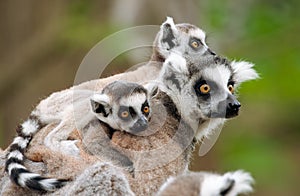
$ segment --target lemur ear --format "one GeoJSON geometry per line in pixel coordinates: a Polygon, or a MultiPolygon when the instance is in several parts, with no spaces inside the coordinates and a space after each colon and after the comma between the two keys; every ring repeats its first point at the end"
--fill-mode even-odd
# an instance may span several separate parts
{"type": "Polygon", "coordinates": [[[93,112],[98,114],[102,114],[105,118],[106,117],[109,115],[111,107],[110,105],[110,101],[109,97],[105,94],[94,94],[90,99],[91,103],[91,107],[93,112]]]}
{"type": "Polygon", "coordinates": [[[255,65],[249,62],[243,61],[235,62],[237,61],[232,61],[231,64],[230,64],[233,70],[233,80],[237,82],[238,84],[246,81],[255,79],[259,78],[259,76],[257,72],[252,68],[255,65]]]}
{"type": "Polygon", "coordinates": [[[158,86],[159,85],[154,82],[150,82],[152,83],[146,83],[148,84],[144,85],[144,88],[147,89],[149,99],[150,98],[155,97],[158,93],[159,89],[158,86]]]}
{"type": "Polygon", "coordinates": [[[168,50],[172,49],[177,43],[176,37],[178,36],[178,31],[173,20],[173,18],[169,17],[167,17],[167,20],[160,26],[162,36],[160,37],[160,41],[162,45],[162,47],[166,48],[168,50]]]}

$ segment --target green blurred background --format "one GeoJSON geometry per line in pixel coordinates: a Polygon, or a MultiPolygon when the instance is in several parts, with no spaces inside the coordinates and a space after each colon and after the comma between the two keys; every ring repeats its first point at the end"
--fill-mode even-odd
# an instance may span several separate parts
{"type": "MultiPolygon", "coordinates": [[[[118,0],[104,1],[54,0],[50,1],[42,0],[2,0],[0,4],[0,138],[1,149],[5,149],[12,140],[15,133],[14,129],[17,124],[27,117],[34,105],[51,93],[72,86],[78,66],[85,55],[94,45],[107,36],[122,29],[139,25],[159,25],[164,21],[166,16],[173,16],[176,23],[186,22],[194,24],[202,28],[207,32],[209,45],[218,53],[231,58],[247,60],[256,64],[256,70],[260,73],[261,79],[244,84],[239,92],[242,105],[241,115],[237,118],[228,122],[225,126],[216,144],[210,152],[202,157],[197,156],[197,150],[193,158],[191,170],[205,170],[223,172],[230,170],[243,169],[251,172],[256,180],[255,195],[300,195],[300,141],[300,37],[300,1],[294,0],[247,0],[243,1],[231,0],[222,1],[212,0],[190,1],[162,1],[154,0],[150,1],[130,0],[124,1],[118,0]]],[[[139,51],[129,51],[116,58],[107,69],[104,76],[120,72],[137,63],[147,61],[152,53],[150,49],[139,51]]]]}

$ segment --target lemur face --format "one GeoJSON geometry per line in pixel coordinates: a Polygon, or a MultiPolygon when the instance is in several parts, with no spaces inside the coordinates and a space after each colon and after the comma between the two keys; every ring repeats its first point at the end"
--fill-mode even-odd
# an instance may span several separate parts
{"type": "Polygon", "coordinates": [[[213,56],[216,54],[206,45],[206,35],[204,31],[197,27],[193,25],[185,23],[175,25],[172,18],[168,17],[166,21],[161,25],[161,29],[156,38],[157,52],[165,59],[172,53],[176,53],[180,55],[199,56],[205,56],[209,55],[213,56]]]}
{"type": "Polygon", "coordinates": [[[186,59],[179,55],[175,54],[173,54],[165,61],[161,75],[162,81],[174,98],[176,103],[185,107],[181,111],[187,118],[197,120],[201,119],[204,120],[214,118],[231,118],[237,116],[241,105],[238,101],[235,95],[235,88],[241,83],[245,81],[257,78],[257,73],[252,69],[253,64],[246,62],[229,62],[225,59],[218,57],[211,57],[190,58],[186,59]]]}
{"type": "Polygon", "coordinates": [[[147,90],[142,86],[135,83],[117,81],[110,84],[103,89],[102,93],[96,94],[91,98],[92,111],[94,112],[98,119],[106,123],[111,127],[115,129],[125,131],[133,134],[137,134],[144,131],[148,128],[148,121],[149,121],[151,112],[150,107],[148,100],[149,99],[147,90]]]}

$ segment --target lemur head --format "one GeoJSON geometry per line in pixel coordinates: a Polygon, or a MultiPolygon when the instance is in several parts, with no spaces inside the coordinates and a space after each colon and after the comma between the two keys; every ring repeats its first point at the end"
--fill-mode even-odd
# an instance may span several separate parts
{"type": "Polygon", "coordinates": [[[162,24],[154,42],[154,49],[152,59],[153,60],[164,62],[167,57],[172,53],[176,53],[180,55],[199,56],[205,56],[210,55],[214,56],[216,54],[211,50],[210,50],[206,43],[206,35],[204,31],[197,27],[191,24],[185,23],[175,25],[174,21],[171,17],[167,17],[167,20],[162,24]]]}
{"type": "Polygon", "coordinates": [[[103,89],[101,93],[95,94],[91,97],[91,102],[92,110],[95,114],[98,119],[106,123],[111,127],[115,129],[128,132],[134,134],[141,132],[147,129],[151,111],[150,110],[150,106],[148,101],[149,97],[147,90],[142,86],[138,84],[122,81],[116,81],[109,84],[103,89]]]}
{"type": "Polygon", "coordinates": [[[226,119],[234,117],[238,115],[240,104],[235,95],[235,88],[245,81],[254,79],[258,77],[257,73],[252,69],[253,64],[244,61],[236,62],[234,61],[230,62],[223,58],[210,56],[197,58],[183,57],[174,53],[165,61],[160,78],[166,90],[180,110],[182,116],[194,122],[201,122],[212,119],[226,119]]]}

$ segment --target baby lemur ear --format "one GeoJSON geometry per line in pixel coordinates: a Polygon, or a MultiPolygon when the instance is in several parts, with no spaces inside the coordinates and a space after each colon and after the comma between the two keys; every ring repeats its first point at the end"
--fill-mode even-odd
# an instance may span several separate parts
{"type": "Polygon", "coordinates": [[[159,90],[158,86],[159,85],[153,82],[151,83],[149,83],[143,86],[145,87],[143,88],[147,89],[149,99],[150,98],[155,97],[158,93],[159,90]]]}
{"type": "Polygon", "coordinates": [[[233,71],[233,80],[238,84],[239,84],[246,81],[255,79],[259,78],[259,76],[257,72],[252,68],[255,65],[251,63],[246,61],[232,61],[230,65],[232,67],[233,71]]]}
{"type": "Polygon", "coordinates": [[[109,115],[111,108],[110,104],[110,100],[108,96],[105,94],[94,94],[90,99],[91,103],[91,107],[93,112],[98,114],[102,114],[105,118],[106,117],[109,115]]]}
{"type": "Polygon", "coordinates": [[[174,23],[173,18],[169,17],[167,17],[167,20],[160,26],[162,37],[161,35],[160,39],[162,46],[168,50],[172,49],[173,47],[177,45],[177,41],[176,39],[178,36],[178,31],[174,23]]]}

